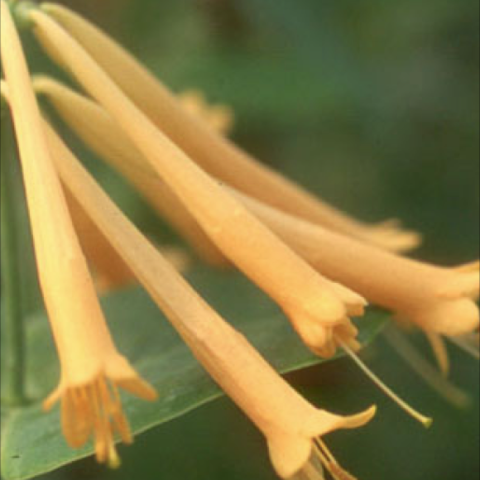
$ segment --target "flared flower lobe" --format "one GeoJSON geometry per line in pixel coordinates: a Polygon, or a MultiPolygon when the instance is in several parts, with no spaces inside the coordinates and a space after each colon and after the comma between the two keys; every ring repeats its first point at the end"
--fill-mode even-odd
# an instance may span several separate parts
{"type": "MultiPolygon", "coordinates": [[[[308,418],[308,423],[298,431],[296,437],[292,436],[291,433],[283,435],[282,432],[275,432],[269,441],[269,449],[271,458],[277,472],[282,478],[289,479],[300,472],[305,466],[309,464],[310,459],[317,456],[316,447],[316,443],[325,435],[334,431],[344,429],[353,429],[361,427],[368,423],[375,416],[376,410],[375,406],[359,414],[351,416],[343,416],[335,415],[325,411],[317,411],[308,418]]],[[[330,465],[335,463],[330,460],[325,466],[330,471],[330,465]]],[[[322,458],[320,463],[325,463],[325,458],[322,458]]],[[[342,470],[337,464],[338,471],[342,470]]]]}

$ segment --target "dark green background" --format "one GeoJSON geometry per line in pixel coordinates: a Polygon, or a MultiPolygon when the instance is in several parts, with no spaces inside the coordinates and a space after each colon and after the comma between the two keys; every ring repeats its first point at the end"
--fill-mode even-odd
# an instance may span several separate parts
{"type": "MultiPolygon", "coordinates": [[[[397,2],[380,0],[86,0],[69,3],[105,28],[137,54],[161,78],[177,92],[195,86],[205,91],[211,101],[229,103],[236,113],[235,139],[249,151],[339,206],[361,218],[373,221],[395,216],[425,234],[425,244],[415,255],[447,265],[465,262],[477,256],[479,199],[478,182],[478,0],[401,0],[397,2]]],[[[320,405],[338,412],[354,412],[375,401],[381,406],[377,419],[366,429],[332,435],[328,441],[342,462],[363,480],[471,480],[479,477],[478,364],[451,347],[454,381],[472,393],[474,407],[467,411],[457,411],[433,394],[380,339],[366,352],[365,359],[394,387],[418,408],[436,417],[433,429],[425,431],[393,406],[346,360],[290,376],[289,380],[320,405]]],[[[89,459],[41,478],[45,480],[83,479],[208,480],[274,480],[262,437],[228,400],[223,399],[138,437],[134,446],[120,449],[124,464],[119,472],[106,472],[89,459]]],[[[158,226],[140,202],[110,171],[97,165],[96,172],[108,189],[147,231],[158,234],[158,226]]],[[[49,68],[33,45],[29,45],[29,56],[36,71],[49,68]]],[[[38,295],[32,281],[25,288],[32,310],[38,304],[38,295]]],[[[427,349],[421,338],[415,339],[421,348],[427,349]]]]}

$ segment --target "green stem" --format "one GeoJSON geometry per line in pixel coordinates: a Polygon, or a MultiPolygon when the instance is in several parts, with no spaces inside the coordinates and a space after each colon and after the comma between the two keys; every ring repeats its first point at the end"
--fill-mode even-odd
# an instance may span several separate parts
{"type": "MultiPolygon", "coordinates": [[[[0,186],[0,230],[2,302],[2,310],[5,344],[5,399],[8,403],[17,405],[25,402],[25,393],[24,326],[21,310],[20,296],[19,261],[17,246],[17,234],[15,208],[13,165],[11,156],[4,153],[1,157],[0,186]]],[[[8,143],[2,135],[2,146],[8,143]]]]}

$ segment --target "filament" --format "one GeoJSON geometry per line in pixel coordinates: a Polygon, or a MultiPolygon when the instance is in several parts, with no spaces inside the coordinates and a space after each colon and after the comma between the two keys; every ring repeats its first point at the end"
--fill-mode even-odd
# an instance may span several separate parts
{"type": "Polygon", "coordinates": [[[443,337],[439,334],[432,332],[424,332],[429,342],[441,372],[445,377],[449,375],[450,369],[450,363],[446,346],[443,337]]]}
{"type": "Polygon", "coordinates": [[[93,417],[95,436],[95,449],[97,461],[101,463],[105,462],[110,468],[115,469],[120,466],[120,460],[116,450],[112,432],[112,423],[110,418],[112,414],[112,403],[106,382],[104,378],[98,378],[93,384],[88,387],[90,400],[93,406],[93,417]]]}
{"type": "Polygon", "coordinates": [[[427,361],[422,356],[405,336],[397,329],[390,328],[384,331],[384,335],[387,341],[397,353],[430,387],[436,391],[447,401],[457,407],[464,408],[470,403],[470,397],[460,389],[438,373],[438,371],[427,361]]]}
{"type": "Polygon", "coordinates": [[[376,375],[345,343],[340,344],[344,350],[367,376],[388,396],[401,408],[412,417],[422,423],[424,427],[429,428],[433,422],[432,418],[423,415],[417,411],[401,398],[376,375]]]}
{"type": "Polygon", "coordinates": [[[356,478],[351,475],[340,466],[331,452],[321,438],[316,438],[314,442],[313,446],[315,454],[318,456],[322,463],[334,479],[335,480],[356,480],[356,478]]]}
{"type": "Polygon", "coordinates": [[[292,477],[287,480],[325,480],[324,471],[322,465],[314,455],[305,465],[302,470],[297,473],[292,477]]]}

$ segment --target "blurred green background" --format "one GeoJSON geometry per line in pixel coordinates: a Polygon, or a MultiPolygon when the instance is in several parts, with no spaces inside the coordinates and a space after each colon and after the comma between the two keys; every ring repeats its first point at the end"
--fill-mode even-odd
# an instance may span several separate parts
{"type": "MultiPolygon", "coordinates": [[[[250,152],[345,210],[365,220],[377,221],[394,216],[425,234],[425,243],[415,256],[448,265],[466,262],[478,255],[479,173],[479,118],[478,97],[479,5],[477,0],[402,0],[395,2],[381,0],[93,0],[65,2],[100,25],[127,46],[176,92],[195,87],[205,91],[210,101],[230,104],[236,112],[235,140],[250,152]]],[[[464,412],[453,409],[429,389],[381,339],[364,353],[369,364],[415,406],[436,418],[433,428],[426,432],[390,403],[346,360],[292,375],[288,379],[319,405],[341,413],[354,412],[374,402],[381,406],[377,419],[365,429],[332,435],[327,441],[343,464],[363,480],[471,480],[479,476],[478,364],[452,347],[453,381],[472,394],[472,407],[464,412]]],[[[226,398],[137,437],[134,446],[121,449],[123,468],[109,473],[89,459],[40,478],[44,480],[90,479],[201,480],[274,480],[263,438],[226,398]]],[[[84,158],[106,187],[147,231],[158,234],[158,225],[140,200],[118,178],[84,153],[84,158]]],[[[34,71],[54,70],[27,38],[29,55],[34,71]]],[[[39,297],[33,274],[25,287],[26,303],[30,309],[38,308],[39,297]]],[[[424,351],[427,345],[420,336],[414,340],[424,351]]],[[[162,228],[160,237],[171,240],[171,234],[162,228]]]]}

